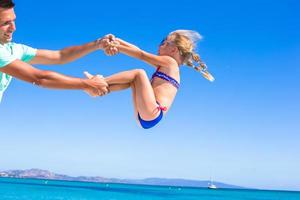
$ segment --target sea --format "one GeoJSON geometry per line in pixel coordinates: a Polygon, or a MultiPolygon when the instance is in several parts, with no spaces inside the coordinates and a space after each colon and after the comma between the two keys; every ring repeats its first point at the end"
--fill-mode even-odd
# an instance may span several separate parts
{"type": "Polygon", "coordinates": [[[134,185],[128,184],[102,183],[81,182],[67,181],[32,179],[4,178],[0,178],[0,200],[300,200],[300,192],[286,191],[253,190],[239,189],[218,189],[196,188],[185,187],[163,186],[134,185]]]}

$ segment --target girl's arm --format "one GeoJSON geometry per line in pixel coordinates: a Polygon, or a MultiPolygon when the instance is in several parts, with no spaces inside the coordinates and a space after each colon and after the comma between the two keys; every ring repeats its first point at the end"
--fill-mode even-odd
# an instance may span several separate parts
{"type": "Polygon", "coordinates": [[[136,46],[132,44],[120,39],[121,38],[116,38],[116,41],[120,43],[119,44],[117,47],[121,53],[123,53],[131,57],[133,57],[143,61],[152,65],[155,67],[162,66],[168,66],[174,64],[174,62],[177,64],[175,60],[172,57],[168,56],[161,56],[152,54],[142,50],[136,46]]]}

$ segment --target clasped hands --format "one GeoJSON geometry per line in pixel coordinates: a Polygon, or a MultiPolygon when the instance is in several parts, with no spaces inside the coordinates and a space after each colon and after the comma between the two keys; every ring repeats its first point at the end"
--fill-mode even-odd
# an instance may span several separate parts
{"type": "MultiPolygon", "coordinates": [[[[102,75],[92,75],[88,72],[84,72],[84,76],[85,75],[87,79],[85,79],[87,86],[87,87],[83,90],[91,96],[94,97],[106,95],[109,91],[109,86],[102,75]]],[[[110,34],[109,34],[95,41],[96,47],[99,49],[103,49],[106,55],[111,56],[118,54],[119,50],[118,49],[119,42],[116,39],[114,35],[110,34]]]]}

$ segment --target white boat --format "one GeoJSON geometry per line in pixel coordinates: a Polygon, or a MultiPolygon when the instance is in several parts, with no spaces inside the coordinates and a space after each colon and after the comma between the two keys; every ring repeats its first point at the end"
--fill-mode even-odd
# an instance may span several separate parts
{"type": "Polygon", "coordinates": [[[208,189],[217,189],[217,186],[213,183],[212,179],[210,179],[210,183],[208,183],[208,189]]]}
{"type": "Polygon", "coordinates": [[[209,184],[208,188],[211,189],[217,189],[217,186],[214,184],[209,184]]]}

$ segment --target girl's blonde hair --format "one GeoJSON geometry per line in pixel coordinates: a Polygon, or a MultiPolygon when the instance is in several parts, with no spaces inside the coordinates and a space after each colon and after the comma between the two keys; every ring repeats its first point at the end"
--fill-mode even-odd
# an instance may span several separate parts
{"type": "Polygon", "coordinates": [[[209,80],[212,81],[215,79],[208,73],[206,64],[202,61],[200,57],[196,52],[197,42],[203,38],[198,32],[190,30],[177,30],[170,33],[169,36],[179,50],[179,52],[183,59],[183,64],[192,67],[196,70],[202,73],[203,76],[209,80]],[[196,65],[193,63],[197,63],[196,65]]]}

